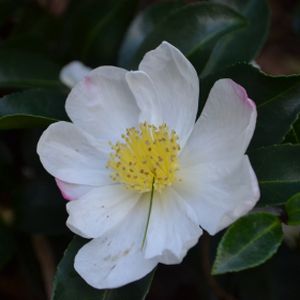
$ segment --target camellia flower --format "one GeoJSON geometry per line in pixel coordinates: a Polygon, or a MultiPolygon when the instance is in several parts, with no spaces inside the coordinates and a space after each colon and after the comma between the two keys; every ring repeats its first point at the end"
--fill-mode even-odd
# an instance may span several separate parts
{"type": "Polygon", "coordinates": [[[159,263],[168,264],[180,263],[190,248],[197,243],[203,229],[212,235],[224,228],[251,209],[259,198],[258,182],[245,152],[253,133],[256,121],[256,108],[243,88],[229,79],[218,80],[213,87],[200,117],[196,120],[198,106],[199,84],[197,75],[193,67],[180,51],[164,41],[159,47],[147,53],[141,62],[138,71],[130,71],[110,66],[100,67],[88,73],[71,91],[66,102],[66,110],[73,123],[59,122],[50,125],[40,139],[37,150],[43,165],[55,178],[65,198],[72,201],[67,203],[68,218],[67,225],[74,233],[91,240],[79,250],[75,258],[74,267],[86,282],[96,288],[115,288],[136,280],[146,275],[159,263]]]}

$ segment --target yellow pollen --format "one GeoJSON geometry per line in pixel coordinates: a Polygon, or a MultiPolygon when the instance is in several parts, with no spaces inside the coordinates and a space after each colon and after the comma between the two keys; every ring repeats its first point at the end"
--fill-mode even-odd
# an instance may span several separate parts
{"type": "Polygon", "coordinates": [[[126,134],[121,135],[123,142],[118,142],[111,146],[112,152],[106,166],[114,170],[111,176],[114,181],[125,184],[128,188],[136,190],[140,192],[147,192],[151,191],[153,183],[156,191],[161,191],[164,187],[169,186],[175,181],[178,168],[178,154],[180,150],[178,143],[178,137],[175,131],[171,131],[165,123],[158,127],[145,123],[141,123],[138,128],[130,128],[126,130],[126,134]]]}

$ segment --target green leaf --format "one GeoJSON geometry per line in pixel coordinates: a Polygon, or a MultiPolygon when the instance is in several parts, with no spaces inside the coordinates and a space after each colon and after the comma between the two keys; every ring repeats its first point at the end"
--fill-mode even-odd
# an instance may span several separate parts
{"type": "Polygon", "coordinates": [[[245,88],[250,98],[254,100],[256,104],[258,113],[256,129],[250,145],[252,149],[258,147],[281,143],[295,121],[300,110],[300,76],[269,76],[252,66],[245,64],[238,64],[227,69],[207,77],[201,81],[201,95],[200,99],[206,99],[209,92],[215,81],[221,78],[230,78],[241,85],[245,88]]]}
{"type": "Polygon", "coordinates": [[[48,89],[35,89],[31,90],[27,90],[23,92],[14,93],[0,98],[0,129],[30,128],[33,127],[44,126],[56,121],[63,120],[68,120],[64,107],[66,97],[62,92],[48,89]]]}
{"type": "Polygon", "coordinates": [[[59,76],[60,67],[54,63],[50,61],[44,57],[37,54],[14,50],[2,49],[0,52],[0,88],[16,88],[39,87],[63,87],[58,78],[59,76]]]}
{"type": "Polygon", "coordinates": [[[298,117],[297,119],[293,124],[290,129],[290,130],[286,136],[283,142],[284,143],[300,144],[300,117],[298,113],[298,117]]]}
{"type": "Polygon", "coordinates": [[[223,4],[228,6],[244,16],[247,20],[247,26],[239,30],[233,32],[220,39],[213,50],[204,70],[202,72],[202,76],[204,76],[238,62],[249,62],[254,59],[256,55],[261,48],[266,38],[269,26],[269,11],[268,6],[265,0],[210,0],[213,2],[223,4]]]}
{"type": "Polygon", "coordinates": [[[143,11],[139,13],[130,26],[127,32],[121,47],[119,55],[119,65],[125,68],[130,68],[130,62],[133,58],[133,56],[141,45],[147,36],[154,30],[156,26],[170,14],[183,5],[180,1],[177,2],[167,2],[157,3],[148,7],[148,8],[143,11]]]}
{"type": "Polygon", "coordinates": [[[288,225],[300,225],[300,193],[297,193],[297,194],[291,197],[287,202],[285,206],[286,211],[288,216],[288,225]]]}
{"type": "Polygon", "coordinates": [[[135,11],[137,4],[137,0],[113,0],[111,1],[78,1],[78,5],[75,5],[65,19],[64,39],[67,46],[67,52],[73,53],[73,59],[78,59],[91,66],[97,67],[104,64],[111,64],[115,62],[119,48],[127,27],[135,11]]]}
{"type": "Polygon", "coordinates": [[[292,145],[288,144],[286,145],[276,145],[258,149],[250,152],[249,153],[250,160],[258,179],[261,193],[261,197],[258,205],[262,206],[278,204],[283,204],[293,195],[300,191],[300,145],[292,145]]]}
{"type": "Polygon", "coordinates": [[[254,267],[263,263],[274,255],[282,241],[283,235],[280,221],[277,216],[264,212],[260,212],[256,213],[253,213],[240,219],[231,226],[224,235],[218,246],[217,253],[212,272],[214,274],[221,274],[229,272],[234,272],[254,267]]]}
{"type": "Polygon", "coordinates": [[[11,259],[15,252],[16,247],[15,242],[12,231],[5,225],[1,219],[0,220],[0,269],[11,259]]]}
{"type": "Polygon", "coordinates": [[[154,271],[149,274],[141,280],[135,282],[120,288],[105,290],[99,290],[91,287],[78,275],[73,266],[74,258],[78,251],[88,240],[75,236],[65,253],[63,258],[58,266],[53,289],[52,300],[125,300],[144,300],[149,291],[152,280],[154,275],[154,271]]]}
{"type": "Polygon", "coordinates": [[[105,62],[111,62],[115,60],[117,56],[117,53],[127,26],[132,16],[137,4],[137,0],[117,0],[119,1],[114,1],[115,3],[108,14],[99,22],[95,26],[89,33],[87,37],[86,43],[83,52],[83,59],[89,63],[96,63],[97,66],[105,62]]]}
{"type": "Polygon", "coordinates": [[[129,67],[136,68],[143,56],[146,52],[155,48],[164,40],[168,41],[182,51],[185,56],[191,61],[198,70],[202,70],[214,46],[221,37],[245,25],[245,19],[240,15],[226,6],[201,2],[203,3],[194,3],[178,9],[173,12],[160,22],[155,27],[152,31],[145,39],[134,55],[129,67]]]}

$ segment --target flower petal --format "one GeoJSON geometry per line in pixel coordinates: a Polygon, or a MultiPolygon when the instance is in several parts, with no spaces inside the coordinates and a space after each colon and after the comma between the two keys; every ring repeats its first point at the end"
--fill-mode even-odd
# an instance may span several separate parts
{"type": "Polygon", "coordinates": [[[70,183],[95,186],[99,186],[112,183],[109,172],[105,167],[107,160],[107,154],[101,151],[102,145],[86,134],[77,128],[72,123],[64,122],[58,122],[49,126],[42,135],[38,143],[37,150],[44,168],[53,176],[63,181],[70,183]]]}
{"type": "Polygon", "coordinates": [[[200,164],[179,171],[178,177],[183,179],[175,184],[174,188],[181,196],[194,210],[197,215],[199,224],[212,235],[221,230],[252,209],[260,197],[258,183],[247,156],[246,155],[240,159],[224,161],[219,161],[200,164]]]}
{"type": "Polygon", "coordinates": [[[120,68],[109,66],[104,66],[96,69],[91,72],[80,82],[73,88],[66,101],[66,110],[69,116],[76,126],[80,127],[98,139],[114,142],[119,139],[126,129],[137,125],[138,121],[139,110],[137,106],[133,95],[131,92],[125,79],[126,70],[120,68]]]}
{"type": "Polygon", "coordinates": [[[153,115],[158,115],[170,128],[174,129],[179,136],[181,146],[184,145],[193,128],[197,113],[199,90],[199,83],[197,74],[192,65],[177,48],[164,41],[160,46],[146,54],[141,62],[138,69],[148,74],[152,81],[157,92],[158,98],[153,100],[153,104],[151,106],[151,110],[147,111],[141,111],[144,115],[148,114],[148,118],[150,121],[153,115]]]}
{"type": "Polygon", "coordinates": [[[55,178],[56,183],[61,192],[62,195],[65,200],[75,200],[79,198],[90,191],[93,187],[94,186],[83,185],[75,184],[66,182],[61,180],[57,178],[55,178]]]}
{"type": "Polygon", "coordinates": [[[245,90],[230,79],[221,79],[216,82],[210,93],[206,104],[185,147],[181,154],[185,166],[189,166],[203,162],[211,161],[234,158],[243,155],[247,148],[254,131],[257,116],[256,107],[253,101],[249,99],[245,90]]]}
{"type": "Polygon", "coordinates": [[[140,197],[140,194],[130,190],[127,190],[123,185],[110,185],[92,189],[89,193],[88,193],[78,200],[69,202],[67,205],[67,211],[69,215],[67,222],[67,226],[75,233],[86,238],[96,238],[104,234],[109,230],[120,223],[128,214],[132,209],[140,197]]]}
{"type": "Polygon", "coordinates": [[[139,118],[139,122],[147,122],[154,125],[158,126],[163,123],[163,117],[162,108],[160,104],[157,92],[151,79],[145,72],[139,71],[133,71],[126,74],[126,78],[129,86],[135,97],[137,104],[141,111],[139,118]]]}
{"type": "Polygon", "coordinates": [[[67,86],[71,88],[78,82],[84,78],[91,70],[91,68],[87,67],[80,62],[78,61],[73,61],[68,64],[62,68],[62,69],[59,76],[61,81],[67,86]]]}
{"type": "Polygon", "coordinates": [[[145,258],[152,258],[157,257],[161,263],[170,264],[180,263],[190,248],[196,244],[202,233],[202,231],[197,222],[197,218],[193,211],[177,193],[171,189],[169,189],[161,193],[155,193],[154,196],[147,235],[145,251],[145,258]]]}
{"type": "Polygon", "coordinates": [[[142,278],[152,270],[158,263],[156,259],[145,259],[141,250],[143,235],[145,229],[147,213],[146,203],[142,201],[138,201],[136,205],[124,220],[121,225],[114,228],[103,236],[93,240],[81,248],[75,258],[75,262],[74,266],[76,270],[88,284],[99,289],[116,288],[142,278]]]}

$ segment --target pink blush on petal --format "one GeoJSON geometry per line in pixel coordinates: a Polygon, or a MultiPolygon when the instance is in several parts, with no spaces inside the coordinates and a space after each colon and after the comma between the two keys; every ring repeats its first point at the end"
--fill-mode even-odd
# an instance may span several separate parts
{"type": "Polygon", "coordinates": [[[255,103],[252,99],[248,98],[247,99],[246,101],[248,105],[249,104],[254,110],[256,108],[256,104],[255,103]]]}
{"type": "Polygon", "coordinates": [[[62,181],[57,178],[55,178],[56,183],[64,199],[68,201],[74,200],[73,198],[64,191],[64,185],[63,181],[62,181]]]}
{"type": "Polygon", "coordinates": [[[254,101],[249,98],[248,99],[248,95],[245,89],[240,85],[231,80],[230,81],[235,92],[244,100],[245,104],[246,104],[252,108],[256,108],[256,103],[255,105],[254,101]]]}
{"type": "Polygon", "coordinates": [[[85,75],[84,82],[87,87],[91,87],[93,83],[92,84],[92,80],[90,76],[86,76],[85,75]]]}

